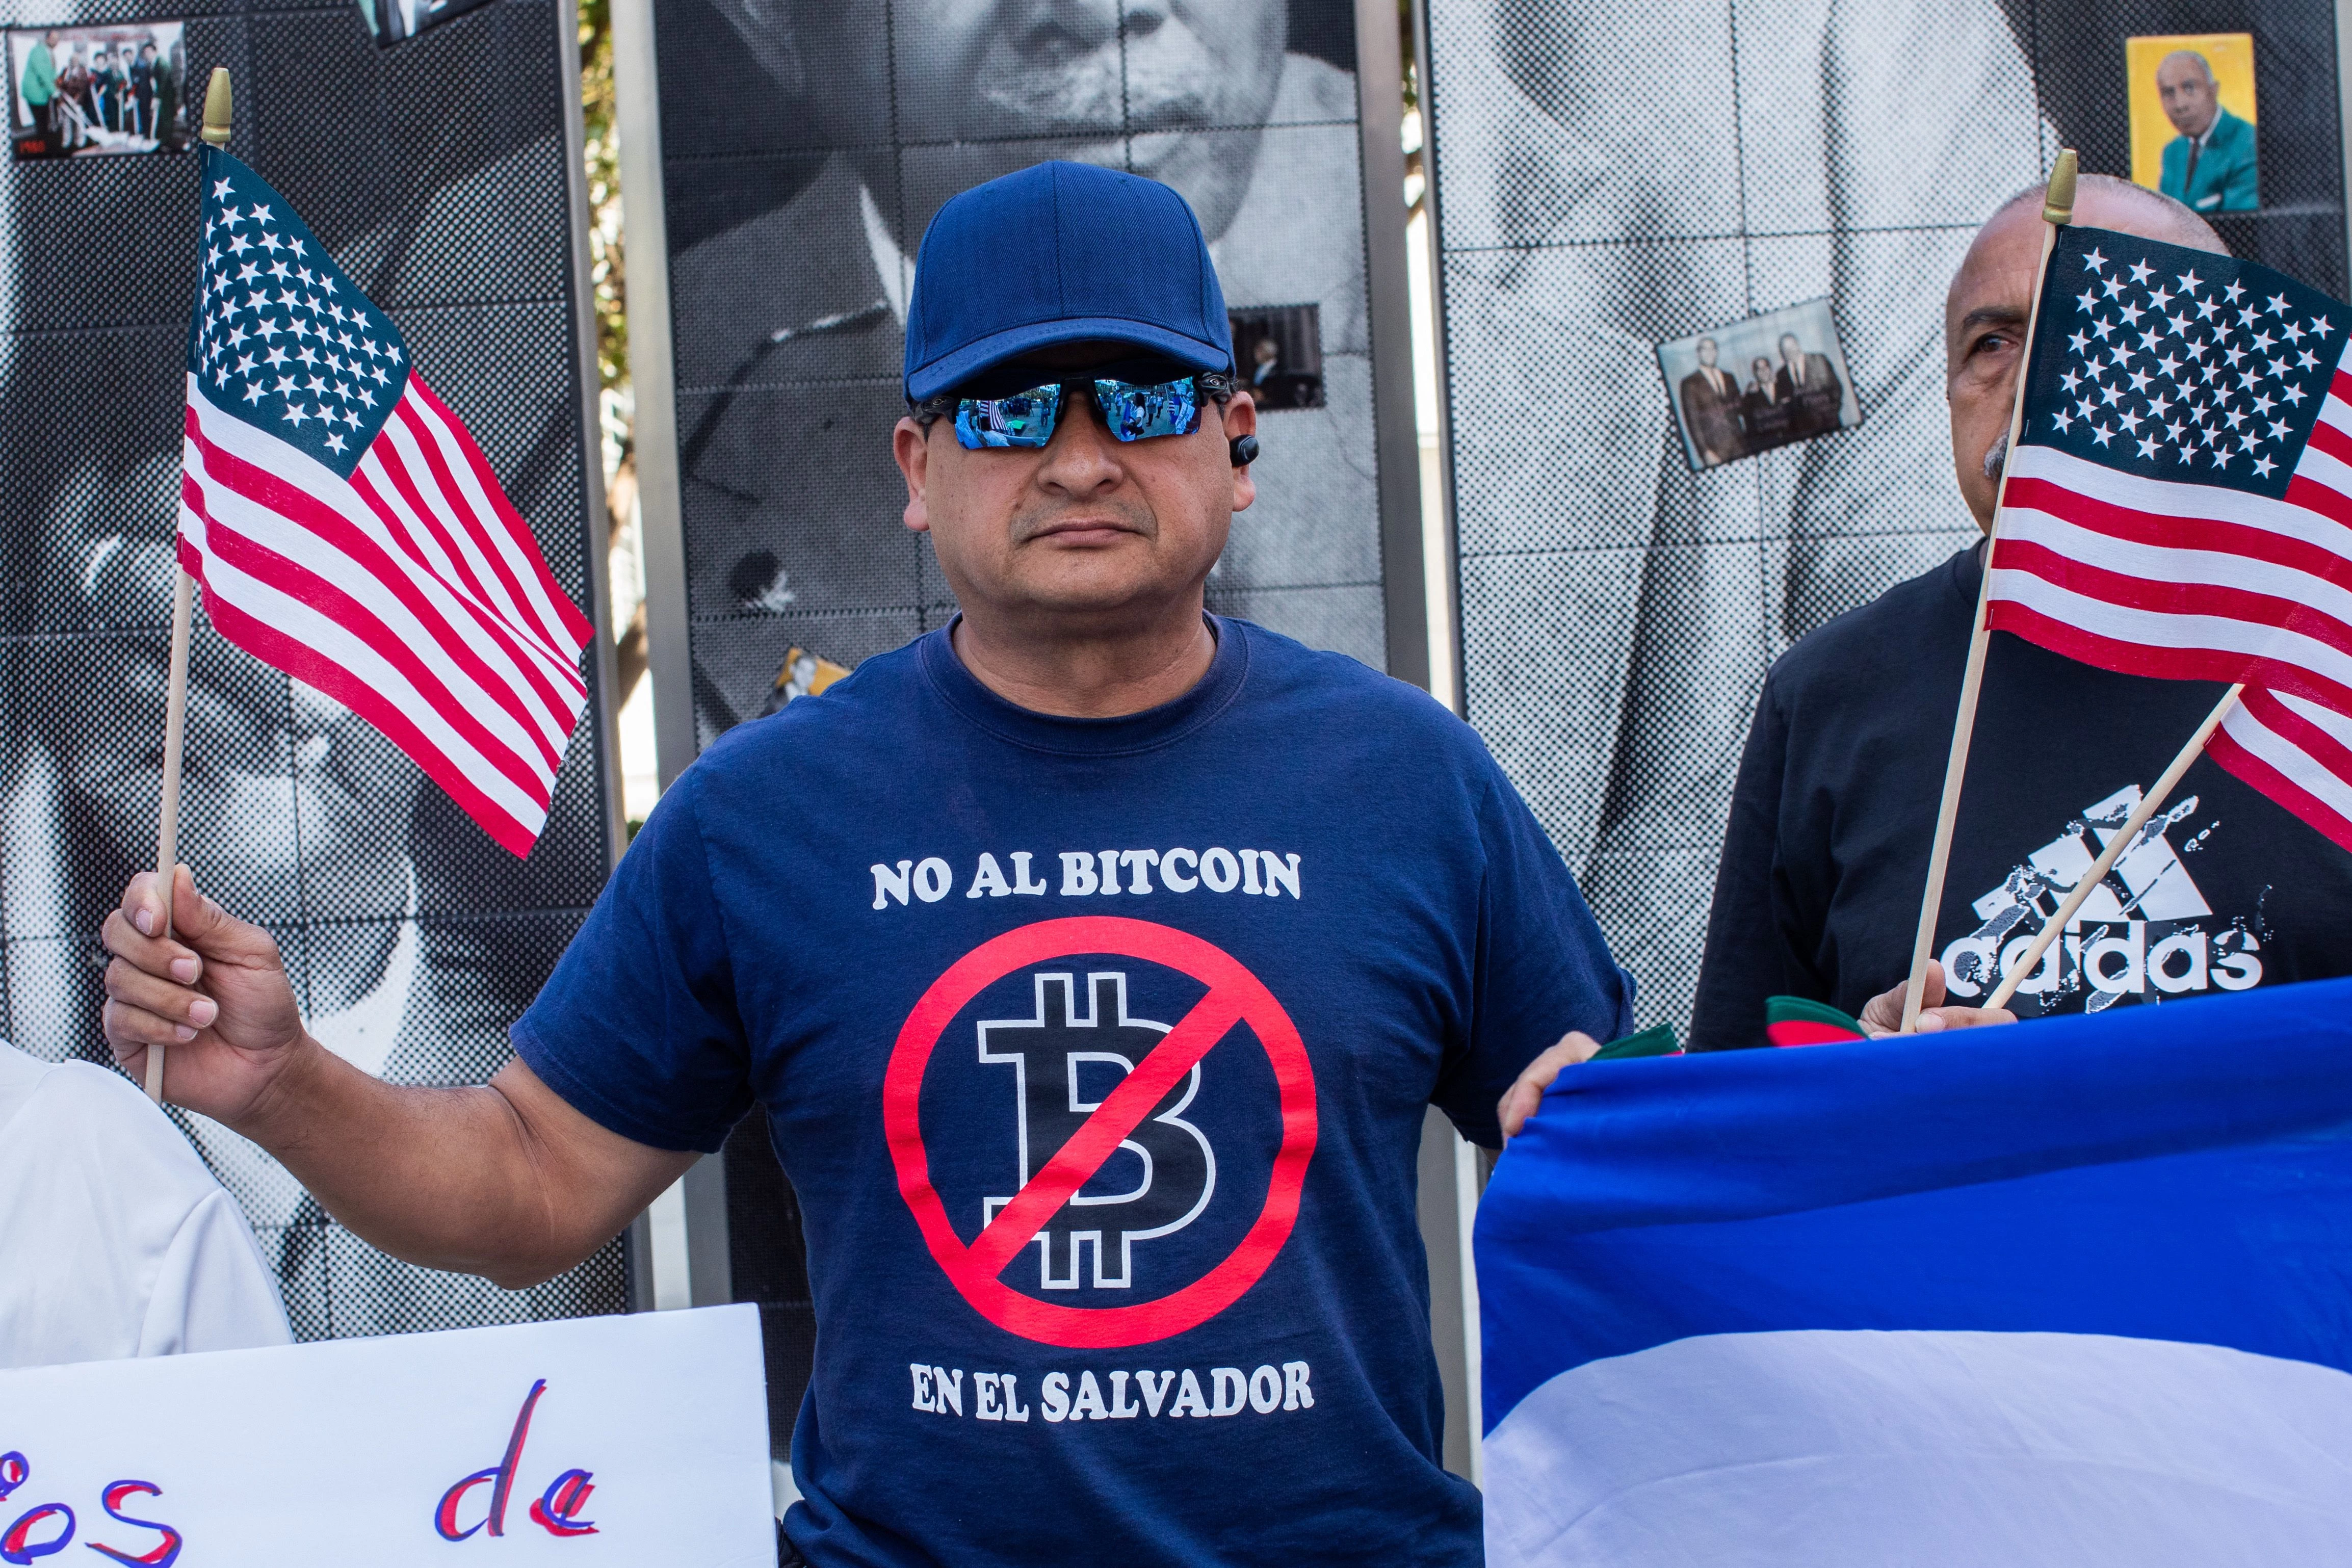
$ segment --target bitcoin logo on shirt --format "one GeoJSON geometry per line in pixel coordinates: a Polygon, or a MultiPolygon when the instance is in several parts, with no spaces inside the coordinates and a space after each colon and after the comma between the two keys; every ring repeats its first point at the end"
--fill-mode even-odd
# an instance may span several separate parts
{"type": "MultiPolygon", "coordinates": [[[[1017,1117],[1018,1175],[1013,1191],[1034,1178],[1101,1106],[1107,1094],[1170,1033],[1170,1025],[1129,1016],[1125,973],[1087,973],[1085,1014],[1073,1012],[1074,974],[1035,974],[1036,1014],[1032,1019],[979,1023],[979,1060],[1012,1068],[1017,1117]]],[[[1205,1209],[1215,1185],[1215,1158],[1208,1138],[1181,1115],[1199,1092],[1202,1065],[1196,1061],[1092,1176],[1036,1234],[1041,1289],[1077,1289],[1083,1252],[1092,1252],[1092,1286],[1124,1289],[1132,1284],[1132,1247],[1185,1228],[1205,1209]]],[[[1010,1194],[983,1199],[983,1227],[1013,1198],[1010,1194]]]]}

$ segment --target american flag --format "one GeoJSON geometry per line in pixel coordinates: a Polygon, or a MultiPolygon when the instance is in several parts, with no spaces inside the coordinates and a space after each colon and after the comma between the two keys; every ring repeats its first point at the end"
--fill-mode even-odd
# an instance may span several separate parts
{"type": "Polygon", "coordinates": [[[2347,849],[2352,849],[2352,718],[2288,693],[2250,688],[2208,743],[2207,752],[2225,769],[2268,795],[2347,849]]]}
{"type": "Polygon", "coordinates": [[[2011,456],[1991,562],[1990,624],[2095,666],[2151,677],[2248,682],[2248,693],[2208,748],[2214,760],[2348,847],[2352,841],[2352,309],[2282,275],[2226,258],[2099,229],[2061,229],[2047,270],[2031,356],[2022,432],[2011,456]]]}
{"type": "Polygon", "coordinates": [[[236,159],[209,147],[203,156],[202,272],[189,334],[179,553],[215,627],[232,643],[351,708],[391,739],[502,846],[524,856],[543,826],[557,770],[587,697],[579,660],[593,627],[554,582],[533,539],[464,426],[416,374],[399,331],[339,270],[288,203],[236,159]]]}

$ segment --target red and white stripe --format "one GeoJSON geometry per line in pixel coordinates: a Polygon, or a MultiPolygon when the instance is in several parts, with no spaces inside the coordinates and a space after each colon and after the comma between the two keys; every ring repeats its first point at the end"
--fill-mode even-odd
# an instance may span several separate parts
{"type": "Polygon", "coordinates": [[[179,551],[183,564],[204,586],[207,615],[230,641],[352,709],[391,739],[502,846],[526,855],[543,826],[556,773],[588,694],[578,663],[593,628],[551,578],[534,541],[463,426],[412,372],[391,416],[349,479],[208,401],[194,375],[188,383],[179,551]]]}
{"type": "Polygon", "coordinates": [[[2352,712],[2352,352],[2348,350],[2282,500],[2214,486],[2148,479],[2101,467],[2046,447],[2024,446],[2012,456],[1992,564],[1990,624],[2086,662],[2114,669],[2166,678],[2238,681],[2290,692],[2352,712]]]}
{"type": "Polygon", "coordinates": [[[2352,718],[2294,695],[2250,688],[2208,743],[2207,751],[2217,763],[2283,805],[2337,844],[2352,850],[2352,718]]]}

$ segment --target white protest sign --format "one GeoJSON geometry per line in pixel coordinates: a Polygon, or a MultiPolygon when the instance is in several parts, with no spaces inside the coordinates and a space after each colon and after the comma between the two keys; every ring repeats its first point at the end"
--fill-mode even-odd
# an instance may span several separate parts
{"type": "Polygon", "coordinates": [[[164,1568],[425,1565],[472,1568],[693,1563],[699,1568],[767,1568],[775,1559],[764,1376],[756,1308],[749,1305],[0,1373],[0,1563],[111,1563],[164,1568]]]}

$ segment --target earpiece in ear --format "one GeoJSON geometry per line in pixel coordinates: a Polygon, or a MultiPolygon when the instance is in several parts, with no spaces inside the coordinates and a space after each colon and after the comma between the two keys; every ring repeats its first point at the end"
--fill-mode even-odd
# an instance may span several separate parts
{"type": "Polygon", "coordinates": [[[1256,460],[1260,450],[1259,441],[1255,435],[1244,435],[1229,441],[1229,450],[1232,466],[1235,468],[1244,467],[1256,460]]]}

